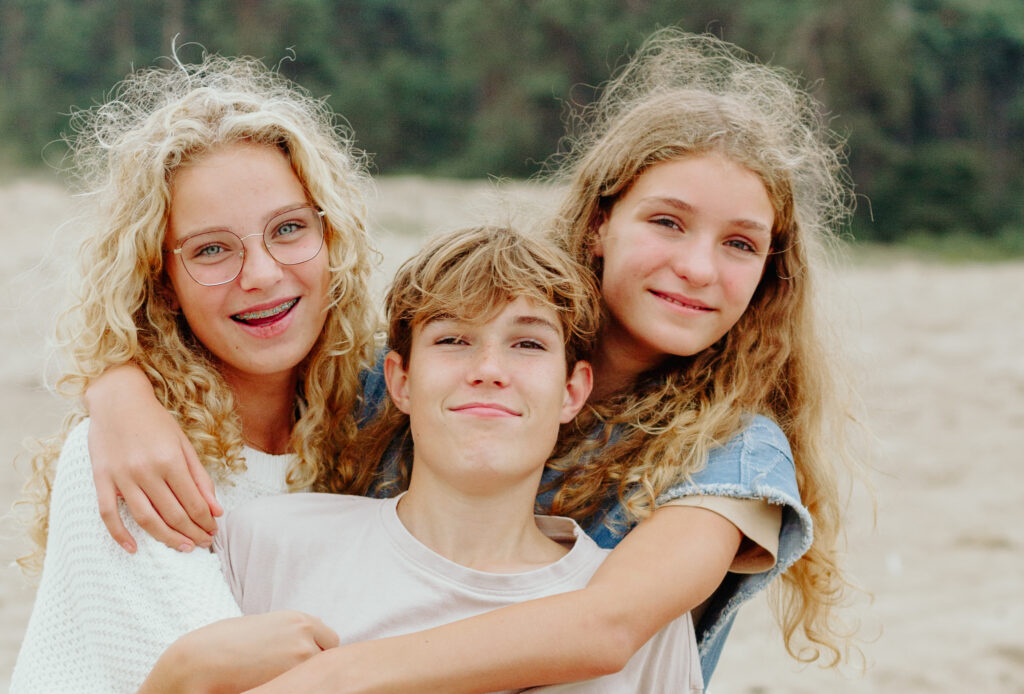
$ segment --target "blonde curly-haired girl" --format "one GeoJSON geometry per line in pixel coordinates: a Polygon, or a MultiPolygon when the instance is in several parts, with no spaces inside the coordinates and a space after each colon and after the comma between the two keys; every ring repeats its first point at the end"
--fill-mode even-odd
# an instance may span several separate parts
{"type": "MultiPolygon", "coordinates": [[[[67,366],[57,386],[75,399],[106,369],[129,362],[140,368],[196,453],[192,469],[206,468],[217,484],[204,492],[211,505],[229,507],[254,496],[310,487],[334,462],[355,429],[360,374],[372,357],[376,315],[369,300],[368,281],[374,258],[365,227],[364,193],[369,181],[348,134],[324,104],[257,61],[210,56],[198,62],[137,71],[115,87],[106,104],[72,114],[72,175],[91,208],[71,305],[57,327],[67,366]]],[[[60,433],[39,446],[21,505],[32,513],[30,533],[38,549],[20,561],[26,569],[42,573],[35,605],[12,680],[12,691],[134,691],[164,647],[184,632],[216,619],[240,614],[209,552],[177,553],[137,531],[129,555],[112,540],[101,521],[87,443],[89,421],[78,408],[67,417],[60,433]]],[[[105,498],[118,522],[139,529],[123,507],[136,507],[142,499],[125,489],[123,502],[105,498]]]]}

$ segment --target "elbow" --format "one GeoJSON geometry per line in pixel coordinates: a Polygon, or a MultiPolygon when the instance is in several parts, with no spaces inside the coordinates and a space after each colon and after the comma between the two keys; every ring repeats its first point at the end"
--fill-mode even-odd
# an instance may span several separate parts
{"type": "Polygon", "coordinates": [[[593,657],[591,664],[593,672],[592,677],[596,677],[613,674],[622,670],[633,656],[644,644],[650,635],[645,635],[634,625],[620,615],[610,615],[604,618],[597,615],[589,631],[593,657]]]}

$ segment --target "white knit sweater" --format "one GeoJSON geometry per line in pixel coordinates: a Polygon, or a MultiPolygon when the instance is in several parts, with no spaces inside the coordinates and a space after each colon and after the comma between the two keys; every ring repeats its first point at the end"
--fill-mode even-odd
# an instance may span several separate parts
{"type": "MultiPolygon", "coordinates": [[[[150,538],[130,517],[121,501],[121,516],[139,546],[135,555],[129,554],[111,538],[101,520],[87,444],[88,419],[74,429],[65,441],[57,466],[51,498],[48,544],[34,607],[11,680],[11,694],[110,694],[136,691],[161,653],[181,635],[211,622],[241,614],[222,575],[218,558],[200,547],[188,554],[179,553],[150,538]]],[[[217,496],[226,510],[255,497],[286,491],[285,476],[290,457],[269,455],[247,448],[244,453],[248,470],[235,476],[233,485],[221,484],[217,496]]]]}

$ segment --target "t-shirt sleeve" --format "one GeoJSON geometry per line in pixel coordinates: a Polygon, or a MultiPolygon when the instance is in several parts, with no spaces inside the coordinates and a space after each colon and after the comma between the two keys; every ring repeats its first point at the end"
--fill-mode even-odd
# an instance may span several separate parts
{"type": "Polygon", "coordinates": [[[110,537],[100,517],[87,444],[88,420],[70,432],[58,461],[52,489],[48,541],[43,570],[31,617],[12,677],[10,692],[135,692],[161,653],[181,635],[211,622],[241,614],[221,573],[218,558],[200,547],[188,554],[176,552],[153,539],[134,522],[122,504],[121,518],[139,546],[136,554],[129,554],[110,537]]]}
{"type": "Polygon", "coordinates": [[[740,547],[729,569],[731,572],[747,574],[758,573],[771,569],[776,563],[782,519],[782,507],[760,499],[746,499],[723,496],[691,495],[668,500],[661,506],[686,506],[703,508],[714,512],[732,522],[744,536],[740,547]]]}

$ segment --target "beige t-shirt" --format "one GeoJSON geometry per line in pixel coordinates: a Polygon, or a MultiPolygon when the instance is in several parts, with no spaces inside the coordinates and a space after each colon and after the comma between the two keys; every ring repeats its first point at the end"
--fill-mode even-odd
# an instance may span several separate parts
{"type": "MultiPolygon", "coordinates": [[[[397,499],[374,499],[332,494],[306,494],[265,498],[239,508],[222,520],[214,544],[225,574],[244,614],[295,608],[319,617],[338,633],[342,644],[419,631],[518,602],[583,588],[607,555],[569,518],[537,516],[538,527],[551,539],[572,547],[564,558],[535,570],[512,574],[484,573],[455,563],[429,549],[408,532],[397,515],[397,499]]],[[[696,694],[704,690],[693,624],[688,613],[666,625],[633,656],[622,671],[605,677],[528,691],[586,694],[618,694],[625,691],[650,694],[696,694]]]]}

